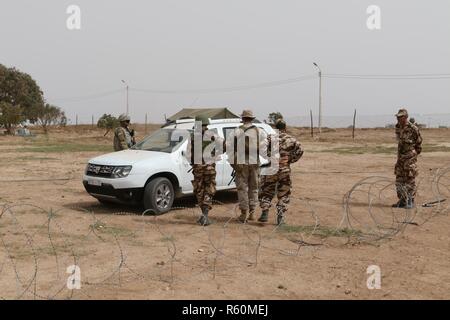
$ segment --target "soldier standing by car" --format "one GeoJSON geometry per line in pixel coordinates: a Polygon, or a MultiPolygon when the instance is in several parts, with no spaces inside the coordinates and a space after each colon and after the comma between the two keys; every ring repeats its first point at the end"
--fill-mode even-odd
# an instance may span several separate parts
{"type": "Polygon", "coordinates": [[[244,124],[234,130],[227,139],[226,152],[227,152],[229,161],[235,172],[235,179],[238,192],[239,207],[241,212],[238,220],[244,223],[248,220],[254,220],[254,214],[258,200],[259,174],[259,165],[260,167],[259,152],[260,144],[265,138],[264,132],[260,130],[252,123],[255,118],[251,110],[244,110],[240,117],[244,124]]]}
{"type": "Polygon", "coordinates": [[[134,131],[129,129],[130,121],[130,116],[123,114],[119,116],[119,120],[120,126],[115,129],[114,136],[114,150],[117,151],[125,150],[131,148],[135,144],[134,131]]]}
{"type": "Polygon", "coordinates": [[[279,131],[278,135],[268,136],[267,139],[268,150],[271,150],[271,144],[275,142],[273,139],[277,139],[279,150],[279,158],[278,171],[272,175],[265,175],[261,177],[260,204],[262,211],[262,213],[258,221],[263,222],[267,222],[272,200],[276,192],[277,194],[278,202],[276,206],[277,212],[277,225],[281,225],[284,221],[284,216],[287,211],[287,207],[290,201],[291,188],[292,188],[290,164],[298,161],[302,156],[304,151],[303,150],[300,143],[293,137],[286,133],[286,124],[284,120],[281,119],[276,122],[275,126],[279,131]]]}
{"type": "Polygon", "coordinates": [[[395,166],[396,186],[397,194],[399,201],[392,206],[394,207],[410,209],[414,207],[414,203],[416,192],[416,182],[415,180],[418,174],[417,159],[422,150],[422,138],[418,127],[414,124],[408,121],[408,113],[406,109],[400,109],[396,116],[398,122],[396,126],[396,133],[398,141],[398,146],[397,161],[395,166]]]}
{"type": "Polygon", "coordinates": [[[223,153],[223,139],[206,130],[210,120],[205,116],[197,116],[195,119],[195,126],[194,131],[191,135],[187,148],[186,157],[189,162],[192,166],[192,170],[194,178],[192,181],[193,191],[197,199],[198,206],[201,208],[202,214],[197,222],[199,225],[206,226],[211,224],[211,220],[208,218],[209,212],[212,208],[212,201],[216,191],[216,160],[219,155],[223,153]],[[201,124],[201,130],[197,127],[201,124]],[[197,146],[198,143],[201,147],[197,146]]]}

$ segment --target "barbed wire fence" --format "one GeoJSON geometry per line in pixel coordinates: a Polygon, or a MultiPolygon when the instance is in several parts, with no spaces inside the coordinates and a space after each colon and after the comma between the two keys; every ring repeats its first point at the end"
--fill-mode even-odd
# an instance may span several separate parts
{"type": "Polygon", "coordinates": [[[226,277],[236,269],[265,267],[261,254],[277,254],[281,256],[300,257],[303,248],[309,247],[317,251],[331,237],[347,238],[347,242],[375,243],[388,240],[404,232],[409,225],[421,226],[437,215],[448,215],[450,208],[447,200],[450,195],[450,166],[435,169],[429,177],[419,181],[417,198],[425,201],[411,209],[398,209],[390,206],[394,199],[395,182],[391,179],[380,176],[367,177],[359,181],[342,197],[342,219],[336,227],[330,227],[321,224],[320,215],[312,202],[321,199],[293,198],[290,211],[294,211],[299,202],[308,208],[311,223],[301,226],[291,225],[262,228],[258,223],[240,223],[235,221],[238,216],[238,205],[214,201],[213,218],[216,222],[209,227],[182,228],[187,224],[193,225],[201,212],[197,206],[175,206],[171,214],[159,215],[150,210],[109,212],[100,216],[92,209],[80,207],[63,208],[55,210],[27,203],[16,204],[4,200],[0,205],[0,284],[2,288],[0,299],[57,299],[90,298],[92,290],[105,287],[120,289],[127,284],[140,285],[143,291],[163,286],[172,291],[178,284],[190,281],[203,281],[226,277]],[[83,273],[80,290],[67,289],[68,274],[66,268],[71,265],[79,266],[83,273]],[[126,230],[117,220],[121,217],[127,219],[131,218],[139,226],[126,230]],[[196,242],[194,248],[188,246],[188,239],[196,242]]]}

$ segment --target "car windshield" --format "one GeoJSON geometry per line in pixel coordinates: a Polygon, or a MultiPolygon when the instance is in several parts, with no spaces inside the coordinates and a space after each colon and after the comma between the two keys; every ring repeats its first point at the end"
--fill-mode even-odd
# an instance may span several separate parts
{"type": "Polygon", "coordinates": [[[189,135],[189,130],[173,129],[160,129],[143,139],[144,140],[135,145],[132,149],[139,150],[152,151],[156,151],[168,153],[172,153],[175,149],[185,141],[189,135]]]}

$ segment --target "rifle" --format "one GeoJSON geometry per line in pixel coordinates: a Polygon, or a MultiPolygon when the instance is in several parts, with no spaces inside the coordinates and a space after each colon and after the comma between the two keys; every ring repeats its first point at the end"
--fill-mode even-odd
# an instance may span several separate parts
{"type": "Polygon", "coordinates": [[[134,146],[135,144],[136,146],[135,134],[135,130],[133,129],[130,130],[127,126],[125,129],[130,135],[131,139],[131,145],[130,147],[134,146]]]}

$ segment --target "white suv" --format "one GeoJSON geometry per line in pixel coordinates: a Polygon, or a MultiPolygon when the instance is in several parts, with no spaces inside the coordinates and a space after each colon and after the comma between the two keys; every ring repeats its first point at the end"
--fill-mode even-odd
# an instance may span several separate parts
{"type": "MultiPolygon", "coordinates": [[[[84,187],[88,193],[103,203],[110,201],[134,204],[143,204],[145,209],[152,209],[157,213],[163,213],[169,211],[175,198],[193,194],[191,167],[184,156],[188,142],[186,135],[177,139],[173,139],[173,134],[179,135],[180,130],[193,130],[194,124],[194,119],[184,119],[163,127],[145,138],[131,149],[107,154],[89,160],[83,179],[84,187]]],[[[216,175],[217,190],[235,189],[235,184],[231,180],[232,169],[227,160],[227,155],[223,154],[216,164],[217,177],[216,175]]],[[[241,119],[221,119],[219,120],[211,120],[208,129],[213,130],[221,137],[225,139],[225,133],[241,125],[241,119]]],[[[268,134],[274,134],[274,130],[266,123],[255,123],[256,126],[262,129],[268,134]]]]}

